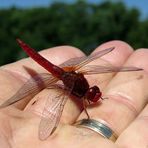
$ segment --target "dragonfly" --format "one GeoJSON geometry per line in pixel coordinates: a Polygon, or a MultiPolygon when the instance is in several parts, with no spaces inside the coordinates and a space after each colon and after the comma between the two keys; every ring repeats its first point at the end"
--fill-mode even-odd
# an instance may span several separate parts
{"type": "Polygon", "coordinates": [[[119,67],[111,65],[86,65],[89,63],[113,51],[115,47],[106,48],[106,49],[99,51],[94,54],[88,56],[78,57],[70,59],[58,66],[57,66],[46,59],[37,52],[27,44],[21,40],[17,39],[19,45],[26,53],[30,57],[50,73],[44,73],[38,74],[28,79],[26,83],[11,97],[0,105],[0,109],[6,107],[15,103],[29,96],[34,96],[39,93],[43,89],[52,87],[56,89],[61,89],[65,91],[62,94],[52,99],[52,103],[48,99],[43,110],[39,127],[39,140],[46,140],[56,129],[60,121],[61,116],[66,102],[70,95],[72,95],[81,100],[82,100],[84,110],[88,118],[90,118],[86,108],[86,100],[90,103],[95,103],[102,99],[102,93],[97,85],[90,86],[88,81],[85,77],[85,75],[99,74],[116,72],[139,71],[143,70],[141,68],[130,66],[132,67],[125,67],[123,66],[119,67]],[[59,80],[63,84],[58,85],[59,80]]]}

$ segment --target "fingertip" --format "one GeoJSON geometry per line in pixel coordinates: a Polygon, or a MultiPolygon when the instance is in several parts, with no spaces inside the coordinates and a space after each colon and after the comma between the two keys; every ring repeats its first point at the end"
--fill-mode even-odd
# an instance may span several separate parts
{"type": "Polygon", "coordinates": [[[148,71],[148,49],[144,48],[139,48],[141,49],[137,49],[129,58],[127,62],[127,64],[129,64],[133,66],[138,67],[144,69],[147,73],[148,71]]]}
{"type": "Polygon", "coordinates": [[[72,58],[84,56],[85,55],[81,50],[77,48],[72,46],[65,45],[63,46],[59,46],[47,49],[44,50],[40,52],[43,56],[52,62],[54,62],[54,64],[60,64],[67,60],[72,58]]]}
{"type": "Polygon", "coordinates": [[[107,46],[105,47],[110,46],[115,46],[116,48],[120,48],[128,50],[126,51],[131,53],[132,51],[133,53],[133,48],[127,43],[123,41],[119,40],[111,40],[113,41],[109,41],[100,45],[99,47],[103,48],[101,47],[105,48],[103,47],[107,46]]]}
{"type": "Polygon", "coordinates": [[[111,47],[114,47],[114,49],[111,53],[107,54],[104,56],[102,58],[108,61],[112,64],[116,66],[120,66],[124,64],[124,63],[127,59],[133,52],[133,48],[128,44],[125,42],[117,40],[113,40],[115,41],[110,41],[102,44],[98,47],[96,48],[94,52],[98,52],[96,51],[101,50],[111,47]]]}

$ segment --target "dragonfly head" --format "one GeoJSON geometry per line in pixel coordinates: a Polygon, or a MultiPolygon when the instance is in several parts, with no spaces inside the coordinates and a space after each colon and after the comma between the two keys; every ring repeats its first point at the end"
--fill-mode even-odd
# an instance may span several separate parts
{"type": "Polygon", "coordinates": [[[101,98],[102,94],[98,86],[94,86],[90,88],[89,87],[88,93],[87,91],[86,97],[88,100],[92,102],[96,102],[101,98]]]}

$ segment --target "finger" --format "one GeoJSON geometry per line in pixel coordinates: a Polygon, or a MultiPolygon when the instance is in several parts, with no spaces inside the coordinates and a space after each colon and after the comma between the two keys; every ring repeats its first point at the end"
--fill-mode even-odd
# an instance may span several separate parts
{"type": "MultiPolygon", "coordinates": [[[[35,75],[38,73],[47,73],[47,71],[45,70],[30,58],[25,58],[27,59],[23,59],[14,63],[3,66],[0,69],[0,80],[1,84],[0,88],[1,92],[0,93],[1,103],[8,99],[9,98],[16,93],[27,80],[34,75],[35,75]],[[25,69],[29,69],[29,72],[25,69]]],[[[81,56],[83,55],[83,53],[77,49],[73,47],[65,46],[60,46],[62,47],[57,47],[42,51],[43,52],[40,52],[45,58],[50,59],[53,63],[58,64],[63,62],[64,61],[69,59],[70,58],[81,56]],[[68,51],[70,52],[65,52],[68,51]],[[66,54],[63,54],[64,53],[66,54]]],[[[24,100],[19,102],[17,105],[17,107],[21,108],[25,108],[24,107],[28,102],[27,98],[26,101],[24,98],[24,100]]],[[[31,99],[29,98],[28,98],[29,100],[31,99]]]]}
{"type": "Polygon", "coordinates": [[[104,55],[102,58],[102,59],[106,60],[112,64],[112,65],[116,66],[120,66],[124,64],[127,59],[133,52],[133,48],[129,45],[126,43],[122,41],[118,41],[118,40],[116,41],[111,41],[103,44],[98,47],[94,52],[98,52],[96,51],[106,49],[110,47],[114,47],[114,50],[109,54],[104,55]]]}
{"type": "MultiPolygon", "coordinates": [[[[108,99],[107,99],[100,104],[102,105],[96,105],[96,107],[90,108],[88,109],[89,115],[90,113],[91,118],[98,120],[102,120],[106,122],[109,127],[119,135],[123,132],[126,128],[135,118],[144,107],[147,103],[148,93],[146,89],[144,89],[148,87],[148,78],[147,74],[148,68],[147,70],[148,59],[147,61],[148,51],[146,50],[138,50],[132,54],[126,62],[125,65],[128,66],[133,66],[140,67],[144,69],[143,71],[135,72],[118,73],[112,80],[109,84],[105,90],[104,95],[108,97],[108,99]],[[136,60],[139,59],[141,60],[136,60]]],[[[84,118],[84,114],[80,116],[80,119],[84,118]]]]}
{"type": "MultiPolygon", "coordinates": [[[[82,56],[84,56],[84,55],[79,49],[69,46],[58,46],[60,47],[56,47],[44,50],[43,50],[39,53],[48,60],[56,65],[58,65],[71,58],[82,56]]],[[[33,70],[38,73],[42,73],[46,72],[47,74],[47,71],[41,66],[32,59],[30,58],[25,58],[27,59],[23,59],[14,63],[9,64],[1,67],[1,69],[9,72],[17,75],[21,75],[21,77],[24,77],[28,79],[29,76],[30,78],[30,73],[27,72],[25,68],[26,67],[33,70]]],[[[20,50],[22,50],[21,48],[20,50]]]]}
{"type": "Polygon", "coordinates": [[[51,135],[50,143],[55,143],[54,147],[58,147],[57,143],[55,142],[58,141],[59,147],[69,148],[83,148],[81,147],[89,148],[93,147],[94,148],[99,148],[97,147],[106,148],[114,148],[116,147],[114,143],[111,142],[106,140],[107,139],[98,139],[98,135],[93,133],[92,131],[86,131],[82,129],[79,129],[75,127],[66,125],[67,126],[63,126],[57,131],[55,131],[55,133],[52,137],[51,135]]]}
{"type": "Polygon", "coordinates": [[[146,105],[146,107],[144,109],[140,114],[130,125],[120,136],[116,142],[116,144],[120,147],[124,147],[137,148],[141,147],[142,148],[147,148],[148,146],[148,139],[147,141],[148,134],[148,130],[147,126],[148,120],[148,105],[146,105]]]}
{"type": "MultiPolygon", "coordinates": [[[[106,49],[110,47],[115,47],[115,49],[111,52],[107,54],[102,57],[101,56],[101,60],[99,59],[95,60],[95,61],[90,63],[90,65],[103,65],[112,66],[110,65],[117,66],[122,66],[127,59],[133,52],[133,48],[126,43],[121,41],[111,41],[106,43],[105,43],[99,46],[93,53],[98,52],[100,50],[106,49]]],[[[113,77],[115,73],[106,73],[104,74],[93,75],[87,76],[87,77],[90,83],[90,86],[97,85],[98,85],[101,90],[102,91],[107,85],[113,77]]]]}
{"type": "MultiPolygon", "coordinates": [[[[139,104],[139,106],[144,106],[146,104],[145,108],[143,110],[133,122],[123,132],[118,139],[116,143],[118,145],[121,147],[129,147],[133,148],[146,147],[144,148],[148,147],[148,143],[147,139],[148,135],[148,130],[147,126],[148,118],[148,108],[147,99],[147,95],[145,92],[143,95],[141,91],[142,97],[138,96],[136,96],[141,98],[137,98],[136,104],[139,104]],[[144,104],[141,104],[142,103],[144,104]]],[[[141,58],[139,59],[147,61],[148,55],[148,51],[143,49],[138,51],[141,58]]],[[[145,63],[144,67],[146,72],[146,75],[148,75],[148,68],[146,64],[148,64],[148,62],[143,62],[145,63]]],[[[148,91],[145,88],[147,87],[143,87],[144,91],[148,91]]],[[[137,92],[136,93],[137,95],[137,92]]]]}

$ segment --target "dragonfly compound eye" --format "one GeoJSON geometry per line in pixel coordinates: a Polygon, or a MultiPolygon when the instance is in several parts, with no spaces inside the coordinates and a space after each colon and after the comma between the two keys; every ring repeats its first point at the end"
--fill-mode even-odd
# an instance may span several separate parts
{"type": "Polygon", "coordinates": [[[86,97],[88,97],[86,98],[92,102],[96,102],[101,98],[102,94],[100,91],[100,89],[96,86],[92,86],[94,87],[91,87],[87,93],[86,97]]]}

